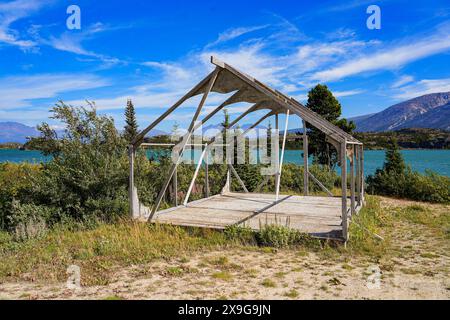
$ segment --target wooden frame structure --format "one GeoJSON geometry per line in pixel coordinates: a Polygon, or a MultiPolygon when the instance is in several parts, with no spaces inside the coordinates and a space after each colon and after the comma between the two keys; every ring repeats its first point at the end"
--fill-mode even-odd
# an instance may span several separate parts
{"type": "MultiPolygon", "coordinates": [[[[340,238],[346,241],[349,237],[348,230],[349,222],[353,214],[357,213],[364,203],[364,170],[363,147],[362,143],[350,135],[326,120],[294,99],[285,95],[278,91],[271,88],[254,78],[211,56],[211,62],[216,68],[152,123],[138,134],[129,147],[130,170],[129,184],[130,213],[133,219],[145,217],[149,222],[158,213],[158,209],[172,179],[177,189],[177,178],[176,171],[182,155],[194,131],[225,107],[240,102],[252,103],[251,107],[230,123],[228,129],[232,128],[247,115],[259,110],[267,109],[268,113],[246,130],[243,135],[270,116],[275,116],[276,132],[278,132],[278,114],[286,114],[282,146],[281,159],[278,159],[279,139],[276,148],[275,199],[262,208],[254,211],[257,214],[279,205],[282,201],[288,201],[289,196],[280,199],[279,190],[289,116],[296,115],[301,119],[303,127],[304,179],[304,196],[309,196],[309,180],[316,183],[330,196],[334,195],[308,170],[308,137],[306,128],[307,124],[316,128],[326,134],[327,140],[338,151],[342,182],[341,211],[340,215],[342,230],[340,238]],[[139,146],[152,145],[143,143],[145,135],[149,132],[187,100],[201,94],[202,96],[187,131],[179,143],[173,145],[176,156],[157,198],[154,206],[150,209],[140,204],[134,184],[134,171],[135,151],[139,146]],[[230,97],[204,117],[199,124],[197,121],[210,91],[225,94],[234,92],[230,97]],[[347,187],[348,179],[350,184],[350,197],[348,197],[347,187]]],[[[189,197],[202,162],[208,155],[208,149],[215,143],[214,139],[208,143],[202,145],[203,150],[187,193],[182,206],[177,205],[179,200],[175,199],[175,208],[187,207],[189,197]]],[[[226,183],[221,193],[230,193],[231,177],[235,177],[246,193],[247,189],[232,165],[229,163],[226,183]]],[[[210,199],[208,181],[208,166],[206,161],[206,199],[210,199]]]]}

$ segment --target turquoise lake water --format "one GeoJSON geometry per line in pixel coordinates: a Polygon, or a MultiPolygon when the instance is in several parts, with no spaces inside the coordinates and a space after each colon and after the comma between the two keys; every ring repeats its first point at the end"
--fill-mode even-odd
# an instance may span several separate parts
{"type": "MultiPolygon", "coordinates": [[[[412,167],[412,169],[423,173],[427,169],[432,170],[442,175],[450,176],[450,150],[401,150],[401,151],[406,163],[412,167]]],[[[50,157],[44,157],[39,151],[23,151],[12,149],[0,149],[0,162],[27,162],[38,163],[42,161],[48,161],[50,157]]],[[[382,150],[368,150],[364,152],[365,175],[370,174],[383,165],[385,152],[382,150]]],[[[298,150],[285,150],[284,162],[300,164],[302,163],[302,151],[298,150]]]]}

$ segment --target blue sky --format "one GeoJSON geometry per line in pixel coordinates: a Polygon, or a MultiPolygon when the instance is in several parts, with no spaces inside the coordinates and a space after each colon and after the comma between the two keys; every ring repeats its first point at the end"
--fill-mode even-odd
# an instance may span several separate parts
{"type": "MultiPolygon", "coordinates": [[[[118,127],[123,125],[123,111],[127,98],[131,98],[136,106],[139,123],[142,128],[179,98],[212,69],[208,57],[213,55],[305,103],[308,90],[318,83],[326,83],[343,105],[343,116],[350,117],[379,111],[395,103],[423,94],[450,90],[450,2],[445,0],[409,1],[405,0],[365,1],[182,1],[97,1],[17,0],[0,2],[0,121],[16,121],[31,125],[47,120],[49,108],[60,99],[75,106],[84,105],[86,99],[95,101],[99,111],[114,117],[118,127]],[[381,30],[370,30],[366,27],[367,7],[376,3],[381,9],[381,30]],[[66,28],[67,6],[77,4],[81,10],[81,30],[70,30],[66,28]]],[[[169,131],[175,122],[185,128],[198,99],[194,98],[157,129],[169,131]]],[[[206,112],[225,98],[213,93],[207,103],[206,112]]],[[[246,107],[242,105],[228,108],[233,118],[246,107]]],[[[299,127],[299,121],[292,120],[289,128],[299,127]]],[[[260,118],[258,113],[246,120],[260,118]]],[[[212,121],[221,121],[220,116],[212,121]]]]}

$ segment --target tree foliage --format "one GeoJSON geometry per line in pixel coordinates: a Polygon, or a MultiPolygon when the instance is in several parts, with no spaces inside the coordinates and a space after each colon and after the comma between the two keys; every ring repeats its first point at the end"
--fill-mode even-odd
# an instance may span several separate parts
{"type": "MultiPolygon", "coordinates": [[[[323,118],[339,127],[350,134],[356,127],[352,121],[349,122],[345,119],[338,119],[341,115],[342,109],[340,103],[333,95],[326,85],[317,84],[308,94],[308,101],[306,106],[323,117],[323,118]]],[[[330,143],[326,142],[326,136],[323,132],[309,124],[307,125],[309,140],[309,152],[313,157],[315,163],[326,165],[330,168],[333,168],[339,161],[337,151],[330,143]]]]}
{"type": "Polygon", "coordinates": [[[125,120],[126,124],[124,128],[124,137],[127,142],[131,142],[136,136],[138,133],[138,126],[134,106],[130,98],[127,101],[127,105],[125,111],[125,120]]]}
{"type": "Polygon", "coordinates": [[[376,170],[375,174],[367,176],[367,192],[369,193],[407,198],[415,200],[445,203],[450,203],[450,178],[445,176],[440,176],[434,172],[428,171],[423,175],[406,166],[395,139],[392,139],[389,143],[386,152],[385,161],[383,167],[376,170]]]}

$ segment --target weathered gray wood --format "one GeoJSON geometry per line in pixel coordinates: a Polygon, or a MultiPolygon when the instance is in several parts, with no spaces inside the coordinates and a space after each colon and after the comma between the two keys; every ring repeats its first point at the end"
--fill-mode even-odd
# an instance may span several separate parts
{"type": "Polygon", "coordinates": [[[129,150],[128,148],[129,156],[129,212],[131,219],[135,218],[138,213],[134,212],[135,210],[136,204],[134,203],[136,199],[135,198],[133,194],[134,190],[134,162],[135,154],[134,147],[133,145],[129,145],[129,150]]]}
{"type": "Polygon", "coordinates": [[[231,190],[230,186],[231,182],[231,177],[229,168],[227,168],[227,172],[225,185],[224,186],[221,191],[221,194],[225,194],[230,192],[231,190]]]}
{"type": "MultiPolygon", "coordinates": [[[[280,181],[279,162],[279,117],[277,112],[275,115],[275,135],[276,141],[275,146],[275,150],[273,150],[271,151],[275,153],[275,166],[276,170],[275,175],[275,186],[278,186],[280,181]]],[[[275,195],[277,191],[278,190],[275,190],[275,195]]]]}
{"type": "Polygon", "coordinates": [[[186,145],[192,134],[195,123],[212,88],[220,70],[216,69],[213,74],[209,82],[207,89],[203,95],[203,96],[191,121],[188,131],[184,136],[182,141],[180,142],[177,157],[172,165],[168,176],[165,181],[162,188],[159,193],[156,201],[152,209],[152,211],[147,221],[150,221],[155,213],[158,209],[162,200],[162,198],[167,189],[169,183],[179,163],[182,154],[184,150],[186,145]]]}
{"type": "Polygon", "coordinates": [[[304,182],[304,194],[306,197],[309,193],[309,176],[308,151],[308,139],[307,132],[306,121],[302,120],[303,126],[303,152],[304,172],[304,176],[303,174],[304,182]]]}
{"type": "Polygon", "coordinates": [[[232,73],[243,81],[249,86],[263,93],[285,108],[290,109],[291,112],[296,114],[308,122],[328,135],[332,136],[340,142],[346,142],[352,144],[361,144],[359,141],[341,129],[322,118],[311,110],[307,108],[293,98],[288,97],[281,93],[269,87],[255,79],[241,72],[216,58],[212,58],[211,62],[225,69],[232,73]]]}
{"type": "Polygon", "coordinates": [[[206,152],[205,169],[205,197],[208,198],[209,196],[209,151],[206,147],[207,153],[206,152]]]}
{"type": "Polygon", "coordinates": [[[283,161],[284,159],[285,146],[287,133],[288,129],[289,113],[291,113],[287,109],[285,124],[284,132],[283,137],[282,147],[281,156],[279,167],[278,169],[279,175],[278,183],[276,187],[276,201],[278,200],[280,187],[281,178],[283,161]]]}
{"type": "Polygon", "coordinates": [[[143,130],[134,138],[131,144],[133,144],[136,149],[142,141],[146,134],[152,130],[155,127],[170,114],[181,105],[185,101],[190,98],[214,76],[215,79],[217,76],[218,68],[209,74],[193,88],[172,106],[168,109],[159,117],[143,130]]]}
{"type": "Polygon", "coordinates": [[[347,241],[348,239],[348,227],[347,204],[347,170],[346,147],[346,143],[342,143],[341,146],[341,161],[340,159],[341,164],[342,196],[342,212],[341,210],[342,218],[342,231],[344,240],[347,241]]]}
{"type": "Polygon", "coordinates": [[[175,168],[175,171],[173,176],[174,192],[174,202],[175,206],[178,206],[178,180],[177,176],[178,176],[177,172],[177,168],[175,168]]]}
{"type": "Polygon", "coordinates": [[[199,160],[195,171],[192,179],[185,197],[183,205],[184,204],[186,206],[188,201],[197,177],[203,161],[203,159],[207,151],[206,144],[204,149],[205,150],[203,150],[199,160]]]}
{"type": "Polygon", "coordinates": [[[156,213],[153,222],[187,226],[192,226],[223,229],[231,225],[244,225],[256,230],[268,224],[275,224],[286,225],[291,228],[319,237],[330,238],[342,238],[342,231],[340,213],[340,203],[338,198],[291,196],[282,196],[277,203],[273,201],[273,195],[263,194],[230,193],[226,195],[220,195],[192,202],[185,206],[163,210],[156,213]]]}
{"type": "Polygon", "coordinates": [[[355,161],[356,181],[356,197],[357,205],[359,206],[361,203],[361,178],[360,173],[361,175],[360,166],[360,146],[355,146],[355,161]]]}
{"type": "MultiPolygon", "coordinates": [[[[355,163],[354,165],[355,159],[355,153],[356,152],[352,152],[350,159],[350,181],[351,201],[351,217],[352,215],[352,218],[355,213],[356,208],[355,195],[355,172],[354,174],[355,168],[355,163]]],[[[355,146],[354,145],[350,145],[353,150],[354,151],[355,150],[355,146]]]]}
{"type": "Polygon", "coordinates": [[[361,180],[361,203],[363,206],[365,199],[365,193],[364,195],[365,189],[364,190],[365,185],[364,167],[364,148],[361,144],[360,149],[360,154],[361,152],[360,161],[361,180]]]}
{"type": "Polygon", "coordinates": [[[246,133],[247,134],[250,130],[254,128],[258,125],[263,121],[269,117],[269,116],[273,115],[273,112],[269,112],[261,118],[256,122],[248,128],[241,134],[239,135],[244,135],[244,137],[246,133]]]}
{"type": "Polygon", "coordinates": [[[308,177],[312,177],[311,178],[315,183],[319,185],[319,187],[328,194],[328,196],[332,197],[334,196],[332,192],[325,187],[312,173],[308,171],[307,173],[308,177]]]}
{"type": "Polygon", "coordinates": [[[268,205],[258,210],[253,211],[258,214],[263,212],[269,209],[285,200],[289,199],[289,198],[293,196],[289,195],[281,199],[278,199],[274,201],[268,205]]]}

